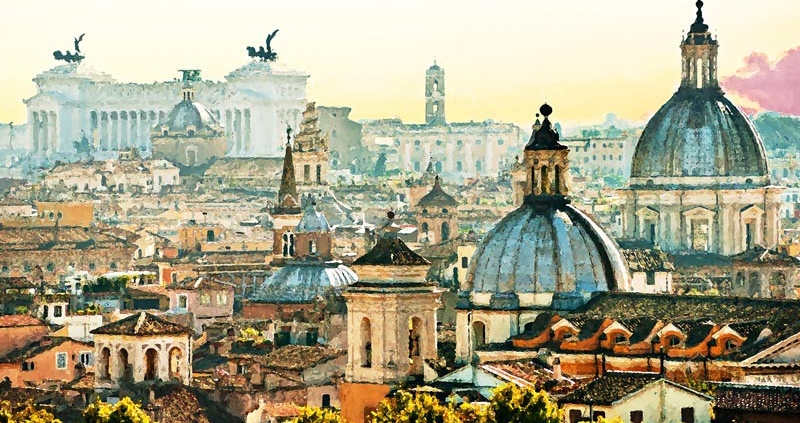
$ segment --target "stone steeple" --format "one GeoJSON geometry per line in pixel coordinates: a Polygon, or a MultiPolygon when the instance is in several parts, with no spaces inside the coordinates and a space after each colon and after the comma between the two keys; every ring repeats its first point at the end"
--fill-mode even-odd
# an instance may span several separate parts
{"type": "Polygon", "coordinates": [[[275,212],[281,214],[300,214],[301,209],[297,191],[295,176],[295,172],[291,142],[291,127],[286,128],[287,138],[281,182],[275,212]]]}
{"type": "Polygon", "coordinates": [[[321,151],[328,151],[328,140],[326,136],[319,127],[319,113],[315,107],[315,102],[308,102],[303,113],[303,119],[300,125],[300,131],[295,137],[295,148],[296,152],[321,151]]]}

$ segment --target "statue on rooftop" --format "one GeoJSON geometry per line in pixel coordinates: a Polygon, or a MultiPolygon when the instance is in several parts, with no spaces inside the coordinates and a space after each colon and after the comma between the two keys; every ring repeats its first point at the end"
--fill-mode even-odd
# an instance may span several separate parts
{"type": "Polygon", "coordinates": [[[79,43],[84,39],[85,33],[74,39],[74,45],[76,52],[74,53],[68,50],[64,53],[60,50],[54,51],[53,55],[56,60],[62,60],[68,63],[79,63],[86,57],[81,54],[79,43]]]}
{"type": "Polygon", "coordinates": [[[258,48],[249,46],[245,49],[248,51],[248,56],[252,58],[258,58],[262,61],[275,61],[277,58],[277,54],[272,50],[271,43],[273,39],[276,35],[279,30],[277,29],[267,36],[266,42],[266,46],[259,46],[258,48]]]}

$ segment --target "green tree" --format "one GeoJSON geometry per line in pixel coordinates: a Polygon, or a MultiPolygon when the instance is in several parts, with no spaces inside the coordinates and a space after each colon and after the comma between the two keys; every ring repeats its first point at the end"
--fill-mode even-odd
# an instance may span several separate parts
{"type": "Polygon", "coordinates": [[[328,409],[309,407],[303,407],[301,410],[300,415],[291,421],[291,423],[347,423],[341,415],[339,411],[328,409]]]}
{"type": "Polygon", "coordinates": [[[55,418],[52,414],[45,410],[37,409],[31,401],[21,404],[12,405],[9,401],[0,401],[0,423],[61,423],[61,421],[55,418]]]}
{"type": "Polygon", "coordinates": [[[486,411],[484,423],[561,423],[562,412],[555,403],[551,402],[547,393],[543,391],[537,391],[532,387],[522,388],[510,383],[496,388],[486,411]]]}
{"type": "Polygon", "coordinates": [[[84,413],[84,419],[85,423],[151,423],[150,417],[144,412],[139,404],[132,401],[129,397],[125,397],[113,405],[98,400],[88,406],[84,413]]]}
{"type": "Polygon", "coordinates": [[[382,401],[377,409],[372,415],[371,423],[462,423],[454,410],[449,406],[440,404],[438,400],[431,395],[425,394],[414,394],[404,391],[399,391],[391,399],[382,401]]]}

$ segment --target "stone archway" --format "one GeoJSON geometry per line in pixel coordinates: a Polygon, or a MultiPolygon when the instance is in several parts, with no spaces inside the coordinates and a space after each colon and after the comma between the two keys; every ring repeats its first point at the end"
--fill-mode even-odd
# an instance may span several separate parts
{"type": "Polygon", "coordinates": [[[101,379],[110,379],[111,375],[110,374],[110,364],[111,352],[108,347],[104,347],[101,351],[99,363],[99,367],[98,371],[100,375],[101,379]]]}

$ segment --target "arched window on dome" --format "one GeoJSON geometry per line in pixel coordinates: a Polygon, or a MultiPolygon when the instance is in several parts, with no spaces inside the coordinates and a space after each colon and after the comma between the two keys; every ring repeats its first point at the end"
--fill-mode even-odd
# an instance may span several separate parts
{"type": "Polygon", "coordinates": [[[372,333],[371,328],[371,323],[368,318],[364,317],[361,322],[360,329],[360,347],[361,363],[362,367],[368,368],[372,367],[372,348],[371,337],[372,333]]]}

